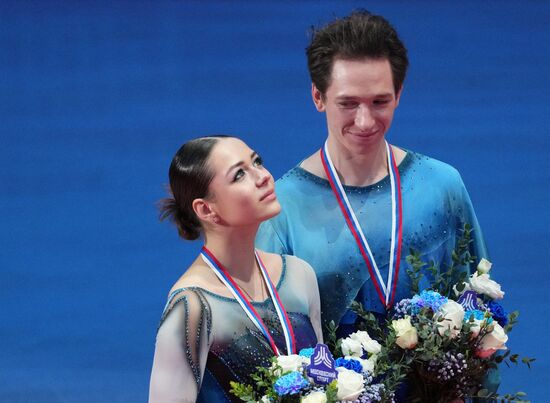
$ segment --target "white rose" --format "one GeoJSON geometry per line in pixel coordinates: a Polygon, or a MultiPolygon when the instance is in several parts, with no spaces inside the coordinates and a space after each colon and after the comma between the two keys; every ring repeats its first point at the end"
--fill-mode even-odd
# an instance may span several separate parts
{"type": "Polygon", "coordinates": [[[371,354],[376,354],[380,353],[381,349],[381,345],[375,340],[371,339],[366,331],[358,331],[351,334],[350,337],[353,340],[360,342],[364,350],[371,354]]]}
{"type": "Polygon", "coordinates": [[[492,263],[484,258],[482,258],[477,267],[477,271],[481,274],[487,274],[491,270],[492,264],[492,263]]]}
{"type": "Polygon", "coordinates": [[[319,391],[315,391],[313,392],[312,392],[306,396],[301,398],[301,402],[304,403],[326,403],[327,401],[326,394],[323,392],[319,391]]]}
{"type": "Polygon", "coordinates": [[[402,319],[392,320],[392,326],[396,333],[396,344],[400,347],[404,349],[412,349],[417,345],[418,341],[418,337],[416,328],[412,325],[409,316],[406,316],[402,319]]]}
{"type": "Polygon", "coordinates": [[[481,358],[488,358],[498,350],[506,350],[507,348],[505,345],[508,339],[508,337],[504,331],[504,330],[498,323],[494,323],[494,326],[492,331],[484,336],[481,340],[479,348],[476,352],[476,355],[481,358]]]}
{"type": "Polygon", "coordinates": [[[359,341],[351,339],[349,337],[342,340],[341,347],[342,353],[345,355],[349,355],[355,357],[361,357],[363,354],[363,350],[362,345],[359,341]]]}
{"type": "Polygon", "coordinates": [[[470,278],[470,282],[471,288],[475,291],[480,294],[484,294],[488,296],[493,299],[502,299],[504,296],[504,292],[501,291],[501,286],[496,282],[490,279],[488,274],[483,274],[479,275],[476,271],[470,278]]]}
{"type": "Polygon", "coordinates": [[[360,394],[364,391],[364,380],[362,375],[352,370],[347,369],[342,367],[337,368],[338,373],[337,382],[337,399],[342,400],[352,401],[357,399],[360,394]]]}
{"type": "Polygon", "coordinates": [[[347,356],[345,356],[345,359],[352,359],[356,360],[360,362],[362,367],[362,372],[367,372],[374,373],[375,366],[377,361],[377,356],[378,355],[374,354],[367,359],[363,359],[355,357],[347,356]]]}
{"type": "Polygon", "coordinates": [[[277,356],[277,363],[282,369],[282,373],[277,373],[277,375],[281,375],[283,373],[297,371],[302,371],[302,363],[309,364],[309,359],[296,354],[291,355],[281,355],[277,356]]]}
{"type": "Polygon", "coordinates": [[[271,401],[265,394],[258,403],[271,403],[271,401]]]}
{"type": "Polygon", "coordinates": [[[438,331],[442,337],[446,331],[446,330],[450,330],[450,339],[455,338],[459,334],[462,327],[463,322],[464,318],[464,308],[458,303],[452,300],[448,300],[444,305],[442,305],[438,313],[435,317],[436,321],[437,321],[438,331]],[[443,322],[438,320],[443,317],[443,322]]]}

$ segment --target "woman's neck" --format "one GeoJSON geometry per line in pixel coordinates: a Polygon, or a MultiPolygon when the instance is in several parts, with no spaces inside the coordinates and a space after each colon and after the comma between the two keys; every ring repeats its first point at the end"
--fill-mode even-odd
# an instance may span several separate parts
{"type": "Polygon", "coordinates": [[[252,228],[223,228],[219,231],[211,231],[206,234],[205,247],[213,253],[216,258],[225,268],[233,278],[238,280],[243,283],[253,282],[259,273],[256,264],[254,244],[258,226],[252,228]]]}

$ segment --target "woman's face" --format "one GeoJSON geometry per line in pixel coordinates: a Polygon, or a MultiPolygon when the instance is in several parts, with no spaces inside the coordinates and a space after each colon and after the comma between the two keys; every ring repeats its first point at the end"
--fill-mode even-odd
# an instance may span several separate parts
{"type": "Polygon", "coordinates": [[[221,223],[228,226],[248,226],[260,223],[278,214],[281,208],[274,192],[274,180],[271,174],[263,165],[261,158],[242,141],[235,138],[222,138],[216,143],[211,152],[208,163],[215,174],[209,188],[210,197],[208,202],[219,218],[221,223]]]}

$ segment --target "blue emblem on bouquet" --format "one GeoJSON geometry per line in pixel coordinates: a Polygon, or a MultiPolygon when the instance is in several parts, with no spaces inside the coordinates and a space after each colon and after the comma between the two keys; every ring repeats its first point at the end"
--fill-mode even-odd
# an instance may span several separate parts
{"type": "Polygon", "coordinates": [[[310,358],[310,364],[308,367],[307,372],[308,376],[314,379],[315,383],[323,385],[324,384],[328,384],[337,378],[337,372],[335,369],[335,361],[327,345],[320,343],[318,343],[315,348],[313,353],[310,358]]]}
{"type": "Polygon", "coordinates": [[[469,290],[464,292],[457,302],[461,305],[462,305],[465,311],[474,310],[479,310],[479,308],[477,302],[477,293],[474,291],[469,290]]]}

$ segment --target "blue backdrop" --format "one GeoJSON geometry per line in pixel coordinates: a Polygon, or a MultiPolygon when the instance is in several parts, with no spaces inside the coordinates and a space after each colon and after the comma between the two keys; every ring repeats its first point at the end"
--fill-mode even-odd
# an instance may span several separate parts
{"type": "Polygon", "coordinates": [[[545,401],[549,371],[547,277],[544,271],[548,256],[549,113],[550,3],[526,1],[420,2],[285,1],[259,2],[5,2],[0,3],[0,207],[2,212],[0,264],[0,402],[145,402],[157,324],[169,288],[196,255],[200,244],[180,241],[173,226],[158,223],[155,202],[163,196],[169,163],[177,148],[190,137],[214,133],[231,133],[242,137],[261,153],[276,178],[320,146],[326,134],[324,117],[316,112],[310,100],[304,49],[308,42],[308,27],[331,20],[361,5],[386,16],[397,28],[409,49],[411,68],[389,138],[393,143],[451,163],[461,171],[485,233],[498,279],[506,292],[505,306],[522,312],[509,344],[513,351],[538,358],[533,369],[503,370],[503,391],[526,390],[533,401],[545,401]]]}

